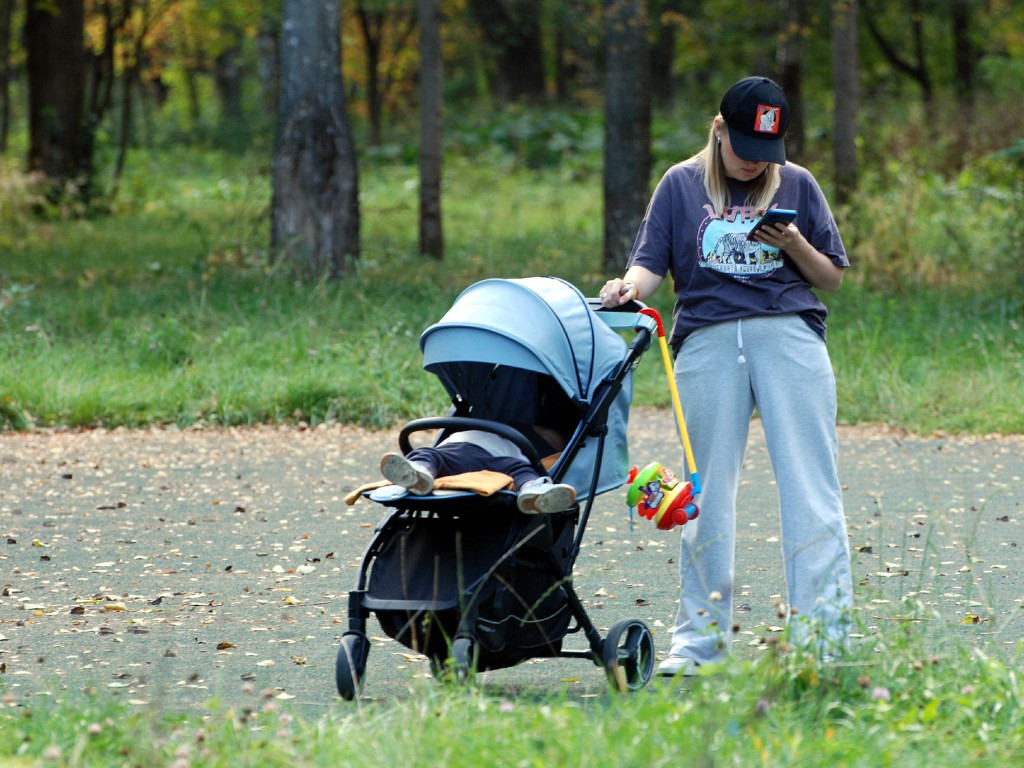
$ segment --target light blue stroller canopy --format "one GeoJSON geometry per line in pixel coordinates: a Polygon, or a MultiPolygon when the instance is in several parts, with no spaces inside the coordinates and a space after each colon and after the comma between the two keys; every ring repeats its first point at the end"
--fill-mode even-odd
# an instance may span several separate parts
{"type": "Polygon", "coordinates": [[[589,431],[604,425],[585,423],[587,410],[601,382],[611,377],[627,355],[626,341],[591,310],[584,295],[570,283],[557,278],[535,277],[520,279],[487,279],[465,289],[441,320],[425,330],[420,339],[425,369],[439,377],[460,414],[505,423],[519,422],[532,423],[538,408],[538,389],[550,377],[568,398],[562,416],[571,417],[582,446],[561,479],[575,487],[578,499],[588,498],[595,471],[597,475],[595,495],[623,485],[629,469],[627,430],[632,391],[631,371],[625,374],[620,391],[606,414],[607,431],[599,468],[597,463],[598,439],[589,431]]]}

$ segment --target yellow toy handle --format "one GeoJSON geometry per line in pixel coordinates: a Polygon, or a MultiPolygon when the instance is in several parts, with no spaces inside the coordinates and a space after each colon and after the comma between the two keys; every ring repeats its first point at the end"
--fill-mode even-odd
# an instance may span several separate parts
{"type": "Polygon", "coordinates": [[[671,357],[665,335],[664,327],[660,315],[655,308],[645,307],[639,312],[651,317],[656,321],[661,352],[672,398],[677,423],[692,483],[694,495],[701,493],[701,486],[686,426],[676,383],[673,372],[671,357]]]}

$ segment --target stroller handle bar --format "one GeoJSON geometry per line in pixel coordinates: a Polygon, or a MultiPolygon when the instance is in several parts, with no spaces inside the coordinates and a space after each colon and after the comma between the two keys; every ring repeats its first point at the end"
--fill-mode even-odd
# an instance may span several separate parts
{"type": "Polygon", "coordinates": [[[622,305],[614,307],[605,307],[600,299],[594,298],[587,298],[588,307],[610,327],[616,329],[633,329],[638,331],[643,327],[655,335],[657,322],[645,311],[647,307],[644,303],[634,300],[629,301],[622,305]]]}

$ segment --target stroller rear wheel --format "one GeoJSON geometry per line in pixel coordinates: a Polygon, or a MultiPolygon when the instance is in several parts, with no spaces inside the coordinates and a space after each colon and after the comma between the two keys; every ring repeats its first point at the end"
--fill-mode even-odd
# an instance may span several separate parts
{"type": "Polygon", "coordinates": [[[361,690],[365,673],[369,648],[368,640],[363,634],[356,632],[347,632],[342,637],[336,663],[336,684],[338,692],[342,699],[352,700],[361,690]]]}
{"type": "Polygon", "coordinates": [[[652,676],[655,656],[653,636],[647,626],[640,620],[631,619],[620,622],[612,627],[603,643],[602,652],[604,668],[612,686],[620,692],[635,691],[644,687],[652,676]]]}

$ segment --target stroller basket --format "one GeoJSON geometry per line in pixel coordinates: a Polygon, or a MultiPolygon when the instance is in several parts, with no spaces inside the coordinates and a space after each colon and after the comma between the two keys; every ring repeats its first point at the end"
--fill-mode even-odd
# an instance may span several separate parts
{"type": "MultiPolygon", "coordinates": [[[[569,566],[573,529],[571,515],[554,516],[551,520],[515,515],[511,525],[495,525],[495,516],[486,514],[456,518],[409,515],[402,519],[379,552],[362,605],[375,613],[385,633],[412,649],[442,663],[448,657],[462,614],[475,609],[480,670],[507,667],[531,656],[557,655],[572,616],[564,588],[551,580],[547,567],[554,552],[557,567],[564,571],[569,566]]],[[[507,496],[497,506],[514,507],[514,502],[507,496]]]]}

